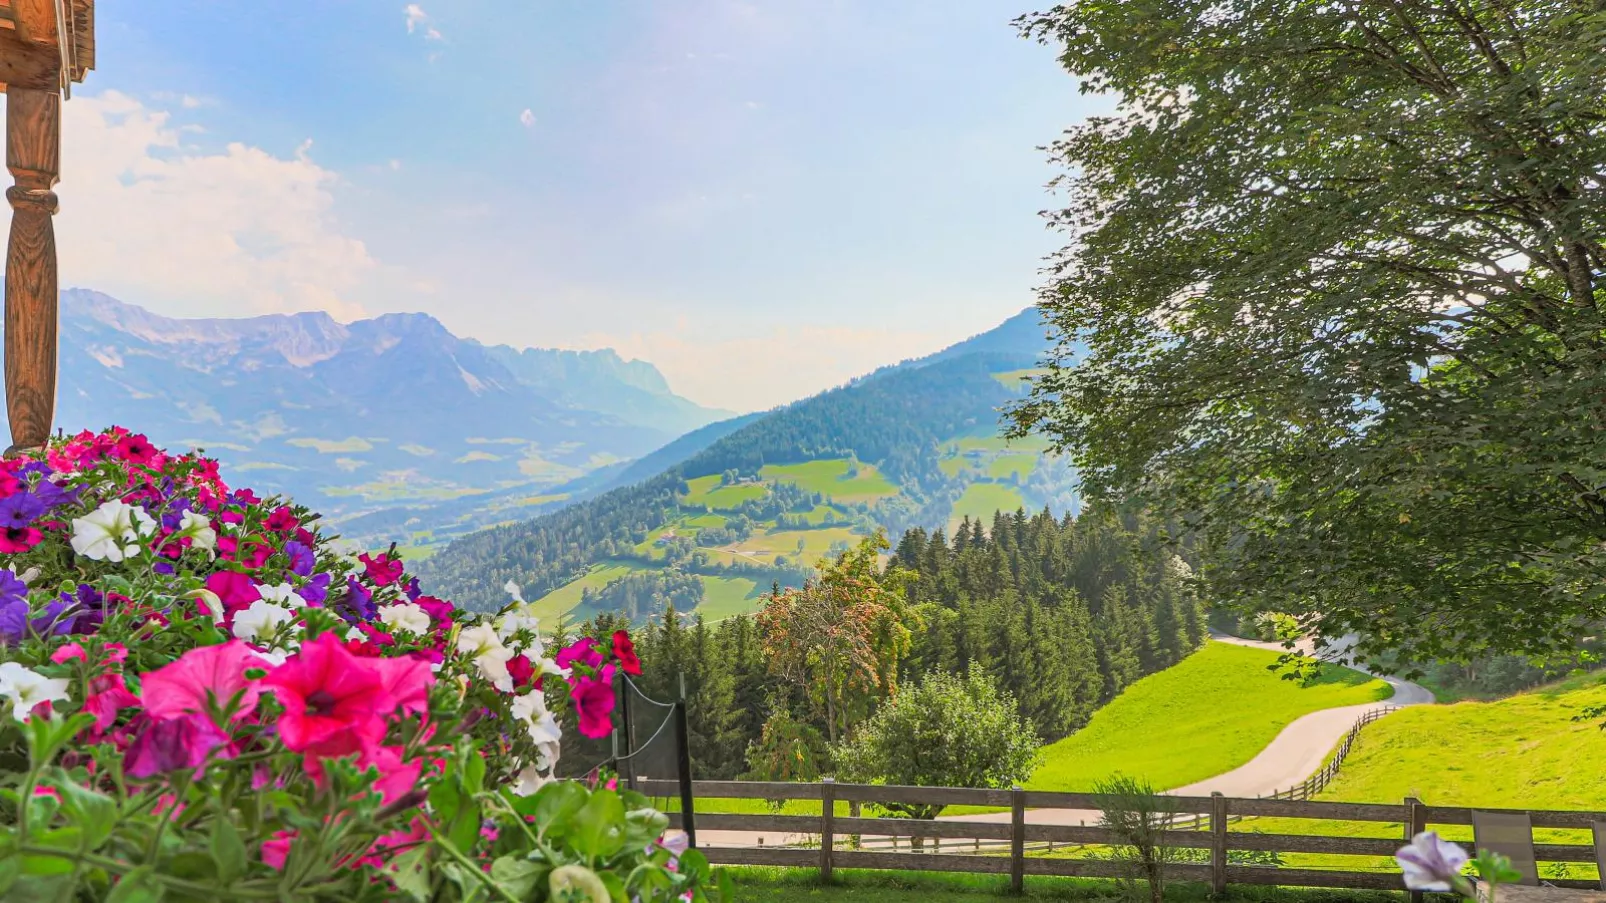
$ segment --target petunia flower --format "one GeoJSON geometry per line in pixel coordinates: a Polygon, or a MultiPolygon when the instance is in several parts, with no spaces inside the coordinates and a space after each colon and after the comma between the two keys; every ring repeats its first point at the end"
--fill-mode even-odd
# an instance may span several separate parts
{"type": "Polygon", "coordinates": [[[190,539],[194,548],[210,552],[215,550],[218,537],[209,520],[205,515],[192,511],[184,511],[181,517],[176,537],[190,539]]]}
{"type": "Polygon", "coordinates": [[[47,678],[14,661],[0,662],[0,695],[13,703],[15,719],[20,722],[25,722],[33,710],[41,704],[69,699],[70,680],[65,679],[47,678]]]}
{"type": "Polygon", "coordinates": [[[261,593],[248,575],[233,571],[217,571],[207,577],[206,588],[222,601],[225,611],[236,611],[261,598],[261,593]]]}
{"type": "Polygon", "coordinates": [[[619,630],[612,634],[612,649],[614,659],[620,663],[621,668],[627,674],[639,676],[643,673],[641,663],[627,631],[619,630]]]}
{"type": "Polygon", "coordinates": [[[192,714],[168,720],[152,720],[147,722],[131,743],[125,756],[124,771],[129,777],[146,778],[169,772],[193,770],[202,767],[215,750],[224,749],[226,753],[230,738],[204,715],[192,714]]]}
{"type": "Polygon", "coordinates": [[[395,698],[386,688],[380,670],[370,664],[378,660],[360,658],[351,654],[333,633],[325,633],[303,644],[299,652],[264,678],[264,686],[271,688],[285,711],[278,721],[279,735],[287,748],[316,757],[345,755],[375,745],[384,737],[386,726],[383,719],[395,706],[395,698]]]}
{"type": "Polygon", "coordinates": [[[281,830],[274,833],[269,839],[262,842],[260,855],[263,863],[276,871],[282,871],[288,858],[291,845],[296,836],[296,832],[291,830],[281,830]]]}
{"type": "Polygon", "coordinates": [[[44,535],[39,529],[31,527],[6,527],[0,529],[0,553],[7,554],[20,554],[33,548],[43,541],[44,535]]]}
{"type": "Polygon", "coordinates": [[[594,670],[602,664],[604,658],[602,653],[597,647],[597,643],[594,638],[587,636],[577,640],[562,650],[556,655],[555,660],[558,667],[564,669],[569,669],[577,663],[594,670]]]}
{"type": "Polygon", "coordinates": [[[123,460],[133,463],[143,465],[151,464],[158,452],[154,445],[142,434],[133,434],[125,437],[118,441],[113,454],[123,460]]]}
{"type": "Polygon", "coordinates": [[[432,622],[428,614],[417,604],[410,602],[379,606],[376,612],[376,619],[386,627],[392,630],[402,630],[415,635],[421,636],[429,632],[432,626],[432,622]]]}
{"type": "Polygon", "coordinates": [[[279,633],[280,628],[291,623],[295,617],[293,610],[264,599],[259,599],[234,615],[231,628],[231,632],[237,639],[252,643],[265,644],[267,639],[279,633]]]}
{"type": "Polygon", "coordinates": [[[297,529],[300,523],[289,506],[280,506],[271,513],[265,520],[263,525],[266,530],[281,533],[288,533],[297,529]]]}
{"type": "Polygon", "coordinates": [[[506,667],[514,652],[504,647],[492,624],[481,622],[461,631],[458,636],[456,646],[458,652],[472,658],[482,676],[503,692],[511,692],[513,688],[512,676],[506,667]]]}
{"type": "Polygon", "coordinates": [[[549,781],[549,777],[542,772],[534,763],[525,766],[516,774],[512,790],[514,794],[521,796],[529,796],[534,794],[549,781]]]}
{"type": "Polygon", "coordinates": [[[393,558],[384,552],[374,557],[365,553],[358,556],[358,560],[364,565],[365,574],[376,587],[385,587],[397,582],[403,574],[404,566],[400,558],[393,558]]]}
{"type": "Polygon", "coordinates": [[[7,644],[14,645],[21,642],[27,636],[30,610],[26,598],[10,598],[0,599],[0,638],[7,644]]]}
{"type": "Polygon", "coordinates": [[[607,736],[613,728],[611,715],[616,703],[615,691],[612,683],[613,667],[605,666],[597,676],[580,679],[570,695],[578,716],[580,733],[594,739],[607,736]]]}
{"type": "Polygon", "coordinates": [[[511,705],[511,710],[513,717],[523,723],[532,741],[538,744],[547,743],[555,744],[561,741],[561,728],[545,704],[543,695],[537,691],[515,697],[511,705]]]}
{"type": "Polygon", "coordinates": [[[51,654],[51,662],[61,664],[71,660],[88,661],[88,656],[81,644],[74,642],[69,642],[58,648],[51,654]]]}
{"type": "Polygon", "coordinates": [[[231,714],[232,719],[244,718],[255,708],[260,692],[259,682],[246,677],[246,671],[264,666],[261,656],[236,639],[219,645],[197,647],[186,652],[168,665],[143,675],[141,679],[141,697],[146,713],[155,719],[167,719],[208,712],[214,700],[217,706],[227,705],[238,694],[240,703],[231,714]]]}
{"type": "Polygon", "coordinates": [[[45,513],[47,506],[38,496],[28,492],[19,492],[0,500],[0,528],[11,528],[20,529],[30,526],[45,513]]]}
{"type": "Polygon", "coordinates": [[[83,709],[96,717],[94,733],[103,735],[115,721],[120,710],[140,705],[140,699],[129,691],[123,674],[102,674],[91,680],[83,709]]]}
{"type": "Polygon", "coordinates": [[[1404,880],[1408,889],[1416,891],[1449,892],[1455,884],[1464,882],[1460,872],[1469,860],[1468,852],[1458,845],[1444,840],[1434,831],[1425,831],[1415,835],[1410,844],[1397,852],[1396,859],[1404,874],[1404,880]]]}
{"type": "Polygon", "coordinates": [[[155,522],[143,509],[118,500],[109,500],[85,516],[73,520],[71,545],[75,553],[91,559],[118,562],[138,554],[140,549],[140,538],[151,534],[155,528],[155,522]]]}
{"type": "Polygon", "coordinates": [[[291,540],[285,544],[283,551],[288,560],[290,573],[306,578],[312,574],[315,563],[315,555],[309,546],[296,540],[291,540]]]}

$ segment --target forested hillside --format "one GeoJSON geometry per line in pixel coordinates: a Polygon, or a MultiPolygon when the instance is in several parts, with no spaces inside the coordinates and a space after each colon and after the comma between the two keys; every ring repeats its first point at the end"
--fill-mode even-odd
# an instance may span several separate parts
{"type": "MultiPolygon", "coordinates": [[[[1037,726],[1041,740],[1052,741],[1082,727],[1096,709],[1140,677],[1172,665],[1202,644],[1205,631],[1200,603],[1185,586],[1188,566],[1169,554],[1153,555],[1141,547],[1153,538],[1156,525],[1136,515],[1098,508],[1079,517],[1000,512],[984,523],[964,520],[951,541],[941,531],[910,530],[897,543],[887,573],[908,568],[914,576],[905,589],[911,642],[894,666],[904,682],[936,670],[961,673],[974,661],[1013,696],[1037,726]]],[[[765,633],[766,618],[734,617],[713,625],[699,616],[687,621],[672,611],[631,627],[645,670],[638,684],[655,699],[675,698],[680,674],[685,674],[696,773],[699,778],[726,778],[745,773],[778,742],[797,743],[812,755],[824,757],[822,712],[811,688],[780,673],[764,650],[778,638],[765,633]],[[787,726],[766,737],[765,723],[787,726]]],[[[584,750],[576,743],[567,766],[580,771],[607,754],[601,746],[584,750]]],[[[604,636],[625,622],[606,615],[581,630],[604,636]]],[[[867,713],[887,689],[881,686],[859,701],[867,713]]]]}
{"type": "MultiPolygon", "coordinates": [[[[987,351],[905,364],[742,423],[694,454],[648,478],[522,524],[501,526],[461,539],[419,567],[434,590],[472,608],[492,608],[505,601],[504,584],[513,580],[551,622],[561,615],[576,620],[606,611],[633,610],[638,616],[662,610],[673,599],[698,599],[697,611],[714,618],[752,610],[770,585],[800,586],[814,563],[879,528],[896,534],[913,526],[938,527],[999,508],[1055,506],[1067,510],[1073,503],[1073,476],[1067,467],[1042,457],[1042,443],[1007,446],[998,436],[999,410],[1021,393],[1018,373],[1036,363],[1036,339],[1014,324],[1003,339],[986,341],[987,351]],[[683,577],[689,573],[705,584],[702,594],[691,593],[683,577]],[[610,590],[611,584],[633,575],[630,587],[610,590]]],[[[722,429],[718,423],[703,430],[701,439],[722,429]]]]}

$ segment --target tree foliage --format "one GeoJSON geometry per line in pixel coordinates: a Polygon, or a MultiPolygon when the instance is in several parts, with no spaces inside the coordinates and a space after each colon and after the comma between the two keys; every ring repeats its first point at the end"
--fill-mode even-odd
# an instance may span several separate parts
{"type": "Polygon", "coordinates": [[[1058,47],[1063,66],[1121,105],[1067,132],[1052,153],[1067,169],[1068,206],[1051,217],[1078,240],[1058,258],[1042,306],[1063,340],[1057,359],[1013,417],[1016,431],[1045,430],[1070,451],[1094,494],[1141,500],[1197,531],[1213,592],[1246,608],[1287,611],[1329,637],[1360,630],[1363,654],[1397,649],[1406,660],[1565,649],[1606,614],[1606,337],[1599,307],[1606,261],[1606,6],[1574,0],[1089,0],[1022,19],[1024,31],[1058,47]]]}
{"type": "MultiPolygon", "coordinates": [[[[1037,760],[1037,741],[1032,723],[1021,716],[1012,696],[1000,690],[979,664],[973,664],[961,677],[936,670],[905,690],[884,705],[846,741],[832,748],[839,778],[849,782],[899,785],[1004,788],[1027,780],[1037,760]]],[[[931,819],[940,814],[944,804],[879,803],[885,809],[910,818],[931,819]]]]}

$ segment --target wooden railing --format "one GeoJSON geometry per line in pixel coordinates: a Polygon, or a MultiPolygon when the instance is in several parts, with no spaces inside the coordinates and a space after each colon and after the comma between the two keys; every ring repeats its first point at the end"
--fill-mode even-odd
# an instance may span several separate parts
{"type": "MultiPolygon", "coordinates": [[[[1121,846],[1118,835],[1104,827],[1028,823],[1027,811],[1051,809],[1098,813],[1108,799],[1094,794],[958,788],[839,784],[827,780],[819,783],[694,782],[696,799],[809,800],[821,803],[821,815],[696,814],[696,829],[706,840],[698,846],[716,864],[815,867],[827,878],[838,868],[1009,874],[1012,888],[1020,891],[1025,876],[1126,877],[1125,864],[1107,859],[1027,856],[1028,843],[1102,847],[1121,846]],[[997,807],[1009,809],[1009,822],[843,817],[835,804],[846,802],[997,807]],[[891,852],[843,848],[849,836],[922,838],[930,852],[891,852]],[[713,843],[707,832],[764,833],[780,843],[756,847],[713,843]],[[954,840],[978,850],[983,842],[1007,842],[1007,853],[955,852],[954,840]]],[[[1398,872],[1235,864],[1233,854],[1333,854],[1391,858],[1405,839],[1429,826],[1471,826],[1470,808],[1428,806],[1413,798],[1398,804],[1349,803],[1283,799],[1238,799],[1215,795],[1207,797],[1165,796],[1173,813],[1200,816],[1195,828],[1166,830],[1163,841],[1173,848],[1207,851],[1208,861],[1172,865],[1167,872],[1172,880],[1206,882],[1218,893],[1233,884],[1356,889],[1400,890],[1402,886],[1398,872]],[[1376,823],[1380,832],[1392,829],[1393,838],[1228,831],[1229,822],[1243,816],[1376,823]]],[[[1590,829],[1606,812],[1529,811],[1535,828],[1590,829]]],[[[1540,862],[1595,863],[1595,850],[1591,844],[1535,844],[1540,862]]],[[[675,794],[675,782],[645,781],[640,788],[654,796],[675,794]]],[[[1553,878],[1550,883],[1564,887],[1596,887],[1596,882],[1553,878]]]]}

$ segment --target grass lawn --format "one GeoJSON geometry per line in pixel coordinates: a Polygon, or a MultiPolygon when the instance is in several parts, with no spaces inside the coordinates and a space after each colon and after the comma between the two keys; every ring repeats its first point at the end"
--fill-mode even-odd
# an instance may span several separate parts
{"type": "Polygon", "coordinates": [[[1026,787],[1039,790],[1090,791],[1096,781],[1117,772],[1148,779],[1157,789],[1170,789],[1225,772],[1248,762],[1291,722],[1312,711],[1385,699],[1393,692],[1386,683],[1349,669],[1328,666],[1316,684],[1303,686],[1266,669],[1280,657],[1273,651],[1212,642],[1177,665],[1139,681],[1098,712],[1082,730],[1043,749],[1043,762],[1026,787]]]}
{"type": "Polygon", "coordinates": [[[754,580],[746,578],[732,578],[701,575],[705,590],[704,601],[694,610],[710,622],[753,611],[758,607],[760,595],[765,588],[759,586],[754,580]]]}
{"type": "Polygon", "coordinates": [[[770,533],[756,533],[738,545],[741,549],[761,557],[777,555],[784,555],[794,561],[798,559],[798,542],[803,542],[802,562],[811,567],[828,554],[833,543],[844,542],[852,546],[862,538],[846,526],[793,531],[781,531],[770,533]]]}
{"type": "Polygon", "coordinates": [[[736,510],[744,502],[763,498],[768,492],[768,488],[763,485],[754,483],[731,485],[722,485],[720,476],[712,475],[688,480],[689,491],[686,497],[686,503],[693,505],[706,505],[715,510],[736,510]]]}
{"type": "Polygon", "coordinates": [[[617,563],[604,563],[592,567],[585,575],[549,593],[534,601],[535,610],[542,623],[543,630],[555,629],[560,616],[568,615],[568,621],[577,621],[580,616],[574,611],[580,604],[582,592],[587,588],[600,590],[610,582],[638,569],[634,565],[617,563]]]}
{"type": "Polygon", "coordinates": [[[972,520],[980,519],[990,530],[994,514],[1000,510],[1012,513],[1024,505],[1024,499],[1016,488],[1002,484],[977,482],[970,484],[955,503],[948,527],[949,534],[960,524],[963,517],[968,515],[972,520]]]}
{"type": "Polygon", "coordinates": [[[817,492],[841,502],[869,501],[898,494],[898,488],[869,464],[861,463],[857,465],[857,475],[849,478],[848,473],[853,464],[846,458],[811,461],[797,464],[764,466],[760,471],[760,478],[767,481],[791,483],[808,492],[817,492]]]}
{"type": "MultiPolygon", "coordinates": [[[[815,870],[748,867],[727,867],[736,883],[736,899],[744,903],[789,903],[802,900],[817,903],[963,903],[1024,898],[1010,896],[1007,876],[947,874],[890,871],[838,870],[833,885],[820,885],[815,870]]],[[[1220,900],[1253,903],[1375,903],[1403,900],[1403,895],[1359,891],[1304,890],[1234,886],[1220,900]]],[[[1025,900],[1122,900],[1121,885],[1109,880],[1037,877],[1025,878],[1025,900]]],[[[1167,901],[1207,901],[1208,886],[1181,882],[1167,887],[1167,901]]]]}
{"type": "Polygon", "coordinates": [[[1023,479],[1031,475],[1041,460],[1039,455],[1031,453],[1007,453],[996,457],[989,461],[987,467],[988,476],[995,480],[1004,480],[1012,476],[1023,479]]]}

